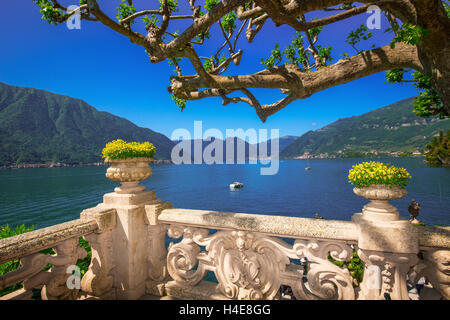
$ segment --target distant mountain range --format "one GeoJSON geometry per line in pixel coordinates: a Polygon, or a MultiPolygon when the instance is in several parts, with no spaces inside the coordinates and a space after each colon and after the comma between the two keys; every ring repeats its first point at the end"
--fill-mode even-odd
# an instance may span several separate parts
{"type": "Polygon", "coordinates": [[[433,137],[441,130],[445,132],[450,129],[450,119],[428,118],[420,118],[413,113],[413,98],[409,98],[358,116],[340,119],[316,131],[309,131],[297,139],[282,150],[280,157],[289,158],[308,156],[346,156],[362,153],[374,153],[413,152],[417,150],[423,150],[433,137]]]}
{"type": "Polygon", "coordinates": [[[82,100],[31,88],[11,86],[0,82],[0,165],[11,165],[19,163],[72,163],[70,164],[101,162],[101,151],[107,142],[119,138],[129,141],[151,141],[156,147],[155,159],[170,159],[170,154],[174,143],[164,135],[146,128],[142,128],[125,119],[106,112],[99,111],[82,100]]]}
{"type": "MultiPolygon", "coordinates": [[[[76,164],[101,162],[101,150],[107,142],[120,138],[129,141],[151,141],[156,147],[155,159],[170,159],[172,149],[178,141],[172,141],[164,135],[146,128],[142,128],[123,118],[99,111],[82,100],[37,89],[12,86],[0,82],[0,166],[35,163],[59,163],[76,164]]],[[[413,112],[413,97],[361,115],[337,120],[329,125],[315,131],[310,131],[299,137],[293,136],[284,136],[279,138],[280,158],[292,158],[317,156],[332,157],[371,152],[386,153],[395,152],[410,152],[423,149],[440,130],[450,130],[450,119],[442,120],[435,118],[418,118],[413,112]]],[[[233,159],[235,163],[239,141],[245,146],[245,159],[249,160],[249,150],[253,146],[238,138],[226,138],[234,140],[233,159]]],[[[227,156],[225,141],[221,140],[224,163],[227,156]]],[[[211,141],[201,141],[202,154],[211,141]]],[[[191,143],[190,156],[193,160],[194,143],[191,143]]],[[[268,141],[267,149],[270,155],[272,141],[268,141]]]]}
{"type": "MultiPolygon", "coordinates": [[[[184,150],[189,154],[187,157],[194,161],[195,143],[201,143],[201,148],[202,154],[204,153],[206,148],[211,144],[214,140],[217,146],[221,145],[222,151],[222,162],[226,164],[227,154],[231,160],[232,158],[234,163],[236,163],[238,158],[237,155],[240,147],[245,151],[243,158],[246,160],[251,159],[255,160],[250,151],[252,147],[252,152],[256,152],[256,157],[264,158],[265,155],[270,156],[271,154],[272,140],[268,140],[267,143],[266,150],[267,154],[261,155],[259,153],[261,143],[255,144],[251,144],[244,140],[236,137],[233,138],[229,137],[224,140],[217,138],[213,138],[210,140],[193,140],[195,139],[187,140],[190,144],[190,150],[184,150]],[[227,143],[234,147],[230,151],[231,155],[227,153],[227,143]]],[[[280,152],[298,138],[298,136],[284,136],[279,138],[279,152],[280,152]]],[[[215,158],[216,152],[208,148],[206,151],[208,155],[210,154],[215,158]]],[[[175,140],[174,143],[178,144],[181,140],[175,140]]],[[[182,156],[183,152],[180,152],[180,156],[182,156]]]]}

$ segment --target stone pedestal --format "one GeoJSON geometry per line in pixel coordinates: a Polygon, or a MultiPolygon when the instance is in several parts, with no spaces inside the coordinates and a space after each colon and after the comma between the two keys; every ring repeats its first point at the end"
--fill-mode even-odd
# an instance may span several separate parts
{"type": "MultiPolygon", "coordinates": [[[[365,265],[363,282],[361,284],[358,299],[369,300],[382,300],[386,299],[399,300],[408,300],[409,298],[406,283],[407,274],[410,267],[417,263],[418,259],[419,245],[417,232],[408,220],[401,219],[396,210],[394,212],[391,205],[387,206],[389,210],[376,212],[366,205],[362,213],[355,214],[352,219],[357,225],[359,230],[358,241],[358,254],[365,265]]],[[[376,203],[379,210],[383,207],[376,203]]]]}
{"type": "Polygon", "coordinates": [[[145,213],[145,205],[154,202],[156,199],[154,191],[144,191],[132,194],[127,194],[109,193],[104,195],[104,202],[97,207],[104,208],[113,208],[117,211],[116,222],[116,226],[112,231],[113,258],[115,266],[112,272],[114,276],[114,286],[116,290],[117,299],[137,299],[145,294],[145,285],[148,275],[148,251],[149,239],[147,226],[144,219],[145,213]]]}
{"type": "Polygon", "coordinates": [[[358,254],[365,265],[363,281],[360,286],[359,299],[378,300],[382,299],[405,300],[409,299],[406,283],[407,274],[411,266],[417,263],[419,248],[418,234],[409,221],[401,218],[395,207],[389,204],[389,200],[401,198],[406,195],[406,189],[397,186],[391,187],[381,185],[373,185],[367,188],[354,189],[355,194],[366,198],[371,201],[363,207],[362,213],[355,214],[352,219],[358,227],[358,254]]]}

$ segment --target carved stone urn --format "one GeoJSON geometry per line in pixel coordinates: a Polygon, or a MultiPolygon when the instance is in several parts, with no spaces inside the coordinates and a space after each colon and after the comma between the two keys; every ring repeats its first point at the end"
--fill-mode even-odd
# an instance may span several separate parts
{"type": "Polygon", "coordinates": [[[399,220],[399,215],[397,209],[389,203],[390,200],[399,199],[406,196],[407,192],[405,188],[397,185],[392,186],[376,184],[373,184],[368,187],[358,188],[353,189],[354,193],[371,201],[363,207],[362,213],[365,219],[370,220],[394,221],[399,220]]]}
{"type": "Polygon", "coordinates": [[[139,185],[139,182],[148,178],[152,175],[152,169],[148,163],[153,161],[153,158],[135,157],[137,158],[119,159],[105,159],[105,163],[110,163],[111,165],[106,172],[106,177],[111,180],[121,182],[121,186],[115,188],[114,191],[120,194],[131,194],[140,192],[145,190],[145,186],[139,185]]]}

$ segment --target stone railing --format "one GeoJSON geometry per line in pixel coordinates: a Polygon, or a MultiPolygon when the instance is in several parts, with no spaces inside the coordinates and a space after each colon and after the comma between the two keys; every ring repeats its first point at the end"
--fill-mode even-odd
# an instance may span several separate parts
{"type": "Polygon", "coordinates": [[[355,225],[351,222],[246,214],[180,209],[168,209],[163,211],[159,217],[161,223],[167,224],[169,238],[183,238],[179,243],[169,245],[167,260],[168,273],[173,280],[165,285],[166,293],[177,298],[226,299],[271,299],[280,298],[280,285],[290,286],[297,299],[355,299],[355,292],[352,285],[353,280],[347,269],[342,269],[328,260],[328,255],[339,261],[350,260],[354,250],[348,245],[357,243],[357,231],[355,225]],[[202,281],[208,271],[213,271],[219,284],[202,281]],[[307,272],[299,261],[307,257],[307,272]],[[291,244],[279,238],[296,239],[291,244]],[[210,229],[218,230],[212,233],[210,229]]]}
{"type": "MultiPolygon", "coordinates": [[[[448,299],[450,243],[450,228],[412,227],[409,241],[418,240],[420,253],[380,251],[360,248],[358,243],[364,242],[359,223],[352,222],[251,214],[179,209],[164,209],[158,217],[159,224],[166,225],[169,238],[181,238],[181,242],[169,244],[167,256],[167,272],[171,279],[164,283],[165,294],[179,299],[278,299],[281,285],[290,286],[296,299],[409,299],[407,284],[413,285],[424,275],[443,298],[448,299]],[[354,250],[365,264],[365,278],[359,287],[353,288],[354,280],[346,268],[341,268],[330,261],[329,257],[339,261],[351,260],[354,250]],[[203,281],[208,270],[213,272],[218,283],[203,281]],[[306,258],[306,267],[298,262],[306,258]]],[[[383,244],[378,237],[371,246],[383,244]]],[[[407,250],[408,246],[402,245],[407,250]]]]}
{"type": "MultiPolygon", "coordinates": [[[[92,288],[96,278],[103,275],[107,269],[99,267],[99,251],[104,261],[107,255],[102,252],[103,245],[111,235],[110,229],[115,226],[115,210],[95,211],[86,210],[79,219],[75,220],[8,238],[0,240],[0,264],[20,258],[21,267],[0,277],[0,290],[7,288],[15,284],[24,282],[22,288],[0,297],[1,300],[18,299],[30,299],[33,295],[33,289],[40,290],[40,297],[45,300],[56,299],[75,299],[92,297],[89,295],[102,296],[92,288]],[[92,257],[88,272],[87,272],[80,283],[80,276],[76,271],[76,260],[86,258],[87,252],[79,245],[79,236],[88,240],[92,248],[92,257]],[[46,249],[53,249],[54,254],[45,254],[40,252],[46,249]]],[[[113,294],[107,297],[114,298],[113,294]]],[[[109,290],[112,288],[112,280],[109,290]]]]}
{"type": "Polygon", "coordinates": [[[280,285],[289,286],[297,299],[410,299],[410,292],[418,280],[425,277],[429,283],[421,292],[428,291],[428,297],[450,299],[450,228],[413,226],[409,221],[400,218],[395,209],[382,199],[385,193],[377,192],[369,197],[378,197],[363,208],[362,213],[353,214],[352,221],[340,221],[198,210],[174,209],[170,203],[157,199],[155,192],[128,185],[104,195],[102,203],[81,213],[80,219],[6,239],[0,240],[0,264],[20,257],[23,267],[0,277],[0,289],[23,281],[23,288],[7,295],[3,299],[28,299],[33,288],[41,289],[41,298],[49,299],[140,299],[150,295],[154,298],[167,296],[180,299],[280,299],[280,285]],[[85,253],[78,243],[79,236],[88,241],[92,249],[92,257],[88,271],[82,277],[79,286],[70,286],[71,268],[85,253]],[[339,267],[329,260],[346,261],[353,257],[355,251],[364,265],[363,281],[356,288],[349,270],[339,267]],[[52,247],[57,255],[45,255],[38,252],[52,247]],[[48,263],[53,265],[50,270],[43,270],[48,263]],[[217,282],[208,281],[213,273],[217,282]]]}

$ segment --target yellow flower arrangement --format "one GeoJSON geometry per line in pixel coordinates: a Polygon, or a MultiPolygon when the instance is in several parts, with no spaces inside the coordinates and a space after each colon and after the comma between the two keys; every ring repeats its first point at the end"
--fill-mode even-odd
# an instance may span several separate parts
{"type": "Polygon", "coordinates": [[[123,159],[139,157],[153,158],[155,152],[155,148],[153,144],[149,142],[145,142],[141,143],[137,142],[131,142],[127,143],[125,140],[117,139],[106,144],[105,148],[102,150],[102,154],[103,158],[116,159],[123,159]]]}
{"type": "Polygon", "coordinates": [[[369,162],[364,162],[360,164],[352,166],[352,169],[349,170],[349,174],[348,176],[349,182],[359,188],[367,187],[373,184],[378,184],[391,186],[397,185],[403,187],[407,185],[411,176],[405,168],[398,168],[391,165],[380,162],[371,161],[369,162]]]}

